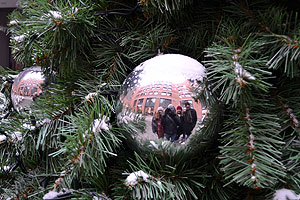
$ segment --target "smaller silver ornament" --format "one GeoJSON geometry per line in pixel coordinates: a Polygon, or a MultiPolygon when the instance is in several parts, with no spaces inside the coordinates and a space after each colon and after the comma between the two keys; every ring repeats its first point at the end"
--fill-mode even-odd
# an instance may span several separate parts
{"type": "Polygon", "coordinates": [[[32,68],[28,68],[23,71],[16,77],[12,86],[11,95],[12,104],[17,111],[21,110],[25,108],[29,108],[33,101],[35,97],[38,97],[42,92],[42,85],[45,81],[45,78],[40,67],[30,67],[32,68]]]}

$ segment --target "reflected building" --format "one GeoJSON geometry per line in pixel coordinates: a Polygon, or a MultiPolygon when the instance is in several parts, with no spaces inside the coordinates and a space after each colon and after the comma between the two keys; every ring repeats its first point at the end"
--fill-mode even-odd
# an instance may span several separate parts
{"type": "Polygon", "coordinates": [[[203,108],[201,104],[196,102],[193,98],[193,94],[192,89],[196,87],[193,82],[187,80],[183,83],[179,83],[157,82],[144,86],[137,86],[134,90],[129,92],[123,99],[123,105],[125,109],[130,110],[136,113],[141,113],[145,115],[153,115],[159,106],[165,108],[170,104],[174,104],[175,108],[180,105],[185,110],[184,102],[188,102],[191,104],[191,108],[195,109],[197,113],[197,117],[201,119],[203,114],[207,112],[207,109],[203,108]]]}
{"type": "Polygon", "coordinates": [[[16,80],[15,81],[12,87],[12,92],[17,95],[25,96],[29,96],[31,97],[37,95],[37,96],[42,92],[41,85],[44,81],[44,79],[38,78],[36,77],[40,77],[40,71],[37,72],[29,72],[30,74],[27,79],[27,75],[29,74],[25,74],[25,76],[16,80]],[[37,75],[34,74],[36,73],[37,75]]]}
{"type": "Polygon", "coordinates": [[[11,96],[12,102],[15,108],[17,108],[22,109],[22,108],[30,106],[30,105],[33,100],[33,98],[39,96],[42,92],[42,87],[41,87],[45,80],[40,67],[33,67],[27,69],[20,73],[14,81],[13,85],[12,86],[11,96]]]}

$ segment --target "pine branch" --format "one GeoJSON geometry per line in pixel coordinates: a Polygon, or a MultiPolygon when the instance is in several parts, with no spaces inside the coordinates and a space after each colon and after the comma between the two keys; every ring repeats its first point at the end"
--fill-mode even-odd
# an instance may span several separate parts
{"type": "Polygon", "coordinates": [[[267,65],[269,65],[270,69],[278,69],[284,67],[282,71],[287,76],[292,78],[295,76],[299,76],[298,66],[299,62],[298,60],[299,52],[298,48],[299,44],[298,37],[298,30],[299,26],[298,21],[298,14],[291,12],[287,12],[287,9],[283,7],[273,6],[266,8],[260,9],[256,9],[263,6],[263,2],[256,5],[248,5],[244,2],[231,7],[227,10],[235,15],[241,16],[248,21],[247,27],[255,26],[263,33],[266,40],[265,44],[267,48],[268,55],[272,55],[269,59],[267,65]]]}
{"type": "Polygon", "coordinates": [[[277,116],[266,111],[266,109],[271,110],[273,106],[263,101],[250,108],[245,107],[245,112],[241,111],[237,113],[238,119],[233,122],[232,118],[228,119],[228,123],[232,124],[231,129],[223,132],[223,145],[221,148],[221,163],[223,167],[222,170],[224,171],[225,179],[229,180],[229,184],[233,182],[258,189],[263,188],[273,187],[275,183],[284,181],[282,180],[286,175],[286,169],[281,158],[282,154],[280,150],[283,146],[284,143],[279,135],[280,131],[280,127],[277,116]]]}
{"type": "MultiPolygon", "coordinates": [[[[146,30],[142,30],[146,32],[136,31],[127,32],[125,36],[121,39],[120,45],[127,47],[126,52],[130,59],[134,62],[140,61],[141,62],[147,59],[152,57],[157,54],[157,50],[160,49],[164,52],[172,42],[177,39],[174,36],[174,30],[171,29],[162,24],[159,25],[155,24],[155,28],[153,23],[148,25],[146,30]]],[[[138,28],[140,27],[135,27],[138,28]]]]}
{"type": "Polygon", "coordinates": [[[120,144],[120,138],[121,136],[117,129],[108,127],[106,119],[109,115],[110,112],[108,107],[102,102],[97,95],[90,103],[86,102],[81,110],[78,110],[73,114],[66,117],[65,125],[59,130],[58,135],[66,138],[65,141],[61,142],[60,149],[50,155],[57,157],[62,154],[68,157],[69,163],[74,166],[72,172],[78,174],[81,176],[98,176],[103,173],[106,166],[106,159],[112,156],[116,156],[115,150],[120,144]]]}
{"type": "MultiPolygon", "coordinates": [[[[17,61],[23,62],[29,65],[35,64],[40,65],[44,68],[47,74],[49,73],[58,72],[61,77],[71,77],[79,64],[83,64],[89,62],[89,58],[90,56],[84,53],[91,50],[90,38],[94,35],[93,31],[95,27],[94,18],[91,14],[91,10],[80,3],[74,1],[71,6],[66,2],[48,4],[48,1],[44,0],[45,1],[33,2],[28,2],[23,8],[24,15],[17,19],[18,21],[17,26],[10,29],[14,39],[13,43],[13,50],[17,61]],[[30,32],[28,32],[28,27],[30,27],[30,32]],[[69,57],[68,61],[64,58],[69,57]]],[[[17,14],[13,14],[12,17],[21,16],[17,14]]]]}
{"type": "Polygon", "coordinates": [[[268,90],[271,85],[265,81],[266,77],[271,73],[267,70],[266,61],[266,57],[259,54],[259,49],[261,48],[262,40],[253,38],[252,34],[250,34],[241,42],[243,42],[242,46],[236,48],[236,41],[231,42],[230,40],[224,39],[224,44],[220,44],[214,43],[212,47],[208,48],[205,52],[208,59],[205,63],[207,67],[208,73],[207,71],[208,80],[211,84],[211,93],[217,93],[219,101],[223,102],[226,104],[233,103],[233,106],[237,106],[238,100],[246,101],[247,104],[251,104],[251,102],[254,98],[250,91],[253,90],[260,90],[264,92],[268,91],[268,90]]]}
{"type": "MultiPolygon", "coordinates": [[[[212,199],[271,199],[275,188],[292,188],[299,193],[299,121],[300,109],[298,70],[298,16],[294,7],[287,9],[278,1],[191,1],[129,1],[41,0],[37,1],[30,0],[21,2],[21,7],[10,15],[9,30],[14,57],[25,66],[41,65],[45,72],[57,77],[60,82],[50,85],[43,95],[37,98],[30,112],[11,112],[0,122],[0,154],[1,196],[17,198],[40,199],[54,188],[59,193],[66,187],[68,191],[57,198],[69,198],[92,199],[98,194],[105,199],[212,199]],[[206,55],[207,79],[198,85],[196,99],[208,107],[209,113],[187,145],[182,147],[159,141],[140,143],[135,140],[136,135],[145,129],[144,116],[122,113],[117,106],[119,98],[115,95],[125,77],[140,63],[157,54],[158,49],[165,53],[181,53],[200,60],[206,55]],[[137,176],[126,179],[124,172],[137,176]]],[[[5,87],[6,97],[10,95],[9,87],[5,87]]]]}
{"type": "Polygon", "coordinates": [[[141,0],[140,2],[144,7],[144,9],[149,10],[151,10],[153,13],[156,10],[162,13],[167,13],[171,15],[175,13],[173,12],[179,11],[185,8],[185,7],[193,4],[193,2],[192,0],[174,1],[170,1],[170,0],[162,2],[152,0],[148,1],[149,0],[141,0]]]}
{"type": "Polygon", "coordinates": [[[291,78],[300,76],[299,75],[299,71],[298,67],[299,63],[299,59],[298,59],[300,54],[299,47],[299,42],[297,38],[299,34],[292,36],[296,39],[293,39],[287,36],[283,35],[277,35],[273,34],[275,38],[275,42],[274,40],[270,42],[271,49],[269,50],[275,54],[270,59],[267,64],[269,65],[271,69],[275,69],[277,70],[281,68],[282,68],[283,73],[288,77],[292,77],[291,78]]]}
{"type": "Polygon", "coordinates": [[[300,168],[298,163],[300,157],[299,156],[300,144],[299,135],[300,131],[299,126],[299,122],[298,122],[300,114],[299,109],[299,90],[298,85],[296,80],[294,81],[289,81],[289,83],[283,82],[286,84],[281,85],[278,89],[278,94],[275,100],[278,106],[278,116],[280,117],[282,126],[281,134],[282,134],[285,142],[285,146],[282,150],[283,154],[282,157],[287,170],[286,184],[292,186],[297,192],[300,180],[298,175],[300,168]]]}
{"type": "Polygon", "coordinates": [[[183,158],[183,153],[187,150],[182,148],[181,150],[177,149],[177,151],[170,146],[170,144],[161,144],[158,148],[162,150],[158,155],[162,154],[163,161],[162,163],[157,156],[150,154],[148,159],[150,163],[142,158],[136,154],[136,161],[130,163],[132,171],[136,171],[143,170],[136,174],[131,174],[130,178],[129,175],[125,181],[125,185],[127,185],[127,190],[124,185],[116,188],[116,192],[120,193],[122,190],[122,195],[115,197],[118,198],[124,198],[123,194],[124,195],[134,198],[141,199],[153,199],[151,198],[170,199],[197,198],[196,191],[200,190],[200,188],[205,187],[198,181],[207,176],[201,173],[197,173],[195,169],[188,169],[186,165],[182,163],[173,163],[173,158],[177,161],[183,158]],[[143,174],[144,177],[148,177],[147,179],[139,180],[138,174],[143,174]],[[132,182],[131,177],[134,179],[136,177],[138,182],[132,182]],[[166,153],[171,153],[172,151],[172,156],[166,153]]]}

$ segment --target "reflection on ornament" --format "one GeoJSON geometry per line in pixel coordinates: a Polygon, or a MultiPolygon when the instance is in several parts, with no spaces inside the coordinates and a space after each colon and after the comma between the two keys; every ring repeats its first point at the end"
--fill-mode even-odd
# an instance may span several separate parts
{"type": "Polygon", "coordinates": [[[157,135],[153,134],[152,125],[152,119],[158,111],[158,107],[162,107],[164,111],[170,103],[176,108],[180,105],[185,111],[185,104],[188,102],[191,108],[196,110],[198,121],[202,121],[204,115],[208,112],[207,108],[203,108],[202,105],[194,100],[195,93],[199,87],[199,83],[203,82],[206,75],[204,66],[196,60],[184,55],[176,54],[166,54],[157,56],[146,61],[137,66],[129,75],[123,83],[120,95],[120,102],[122,106],[122,112],[118,115],[125,117],[127,113],[143,114],[146,125],[145,133],[140,134],[142,140],[147,139],[152,140],[157,138],[157,135]]]}
{"type": "Polygon", "coordinates": [[[139,113],[152,116],[159,106],[166,108],[169,104],[173,104],[175,107],[180,106],[184,108],[185,102],[189,102],[192,108],[196,109],[199,117],[201,117],[202,111],[201,105],[196,103],[193,98],[194,94],[194,90],[198,87],[198,82],[202,82],[205,75],[205,70],[204,66],[194,59],[180,54],[164,54],[166,55],[157,56],[142,63],[134,69],[134,70],[123,83],[123,89],[121,95],[121,100],[124,107],[136,113],[139,113]]]}
{"type": "Polygon", "coordinates": [[[30,107],[31,104],[34,98],[38,96],[42,93],[41,84],[43,84],[45,80],[45,78],[43,75],[40,67],[33,67],[26,69],[23,71],[16,77],[12,86],[11,97],[13,105],[16,110],[22,110],[22,109],[30,107]]]}

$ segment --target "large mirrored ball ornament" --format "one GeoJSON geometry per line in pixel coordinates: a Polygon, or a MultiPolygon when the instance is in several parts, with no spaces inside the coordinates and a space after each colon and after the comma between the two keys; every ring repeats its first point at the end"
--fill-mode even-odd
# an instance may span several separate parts
{"type": "Polygon", "coordinates": [[[34,99],[42,93],[42,85],[45,81],[45,78],[40,67],[31,67],[29,68],[28,68],[23,71],[16,77],[12,86],[11,95],[12,103],[15,109],[19,111],[20,110],[27,108],[29,108],[32,103],[34,99]]]}
{"type": "Polygon", "coordinates": [[[172,138],[165,135],[173,134],[177,131],[176,140],[179,137],[187,137],[186,133],[187,125],[183,124],[183,117],[185,117],[187,122],[188,117],[195,118],[189,120],[194,120],[193,125],[190,126],[191,132],[195,131],[195,121],[201,121],[207,111],[201,104],[196,102],[193,98],[195,90],[205,77],[205,69],[203,65],[196,60],[187,56],[176,54],[167,54],[157,56],[146,61],[137,66],[124,82],[120,96],[120,100],[122,107],[122,111],[118,116],[119,123],[128,123],[138,118],[144,120],[145,127],[143,132],[137,135],[137,139],[143,140],[148,139],[164,138],[174,141],[173,135],[172,138]],[[167,113],[170,111],[174,113],[180,118],[181,125],[176,124],[169,130],[168,124],[179,118],[168,120],[167,113]],[[162,125],[160,119],[164,114],[167,121],[163,124],[164,130],[161,130],[162,125]],[[185,112],[190,109],[195,110],[192,112],[185,112]],[[184,115],[185,113],[192,116],[184,115]]]}

